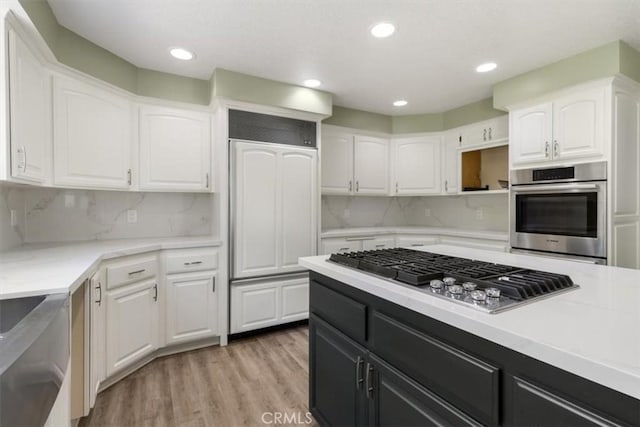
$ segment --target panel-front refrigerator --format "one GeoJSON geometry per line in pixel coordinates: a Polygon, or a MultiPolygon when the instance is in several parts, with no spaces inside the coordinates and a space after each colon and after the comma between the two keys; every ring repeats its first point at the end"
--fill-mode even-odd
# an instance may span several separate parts
{"type": "Polygon", "coordinates": [[[270,142],[230,139],[230,274],[231,280],[230,333],[236,333],[304,319],[308,318],[308,273],[298,265],[298,257],[315,255],[317,246],[318,216],[317,150],[313,148],[270,142]]]}

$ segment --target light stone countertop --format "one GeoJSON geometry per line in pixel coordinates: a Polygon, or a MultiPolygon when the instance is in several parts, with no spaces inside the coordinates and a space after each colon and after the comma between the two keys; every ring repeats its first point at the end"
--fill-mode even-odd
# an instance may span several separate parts
{"type": "Polygon", "coordinates": [[[321,232],[321,238],[344,237],[357,237],[373,235],[404,234],[427,235],[441,235],[453,237],[474,238],[479,239],[494,240],[504,242],[508,242],[509,238],[508,232],[504,232],[485,230],[474,230],[454,228],[431,227],[415,226],[396,226],[388,227],[365,227],[351,228],[329,229],[321,232]]]}
{"type": "Polygon", "coordinates": [[[300,258],[300,265],[364,291],[516,351],[636,398],[640,400],[640,270],[588,264],[556,259],[497,252],[443,245],[432,245],[420,250],[558,273],[567,274],[579,285],[579,289],[555,295],[496,314],[489,314],[452,302],[434,297],[419,289],[402,285],[327,261],[327,256],[300,258]]]}
{"type": "Polygon", "coordinates": [[[101,261],[124,256],[167,249],[176,249],[221,246],[221,241],[208,237],[170,237],[172,238],[130,239],[97,241],[69,243],[29,244],[8,251],[0,252],[0,299],[59,293],[71,293],[96,271],[101,261]]]}

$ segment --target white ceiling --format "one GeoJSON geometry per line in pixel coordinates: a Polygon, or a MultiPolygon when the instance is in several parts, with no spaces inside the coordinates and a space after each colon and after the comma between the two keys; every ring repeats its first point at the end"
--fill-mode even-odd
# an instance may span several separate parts
{"type": "Polygon", "coordinates": [[[319,78],[323,83],[320,89],[334,93],[334,104],[392,115],[440,112],[491,96],[491,85],[507,78],[620,38],[640,51],[640,0],[48,0],[60,24],[140,67],[205,79],[218,67],[295,84],[309,78],[319,78]],[[382,20],[393,22],[398,29],[389,39],[374,39],[368,31],[372,24],[382,20]],[[168,49],[176,45],[196,52],[197,58],[190,62],[181,62],[169,56],[168,49]],[[498,62],[498,69],[486,74],[475,73],[474,66],[487,61],[498,62]],[[396,99],[406,99],[410,103],[401,109],[390,104],[396,99]]]}

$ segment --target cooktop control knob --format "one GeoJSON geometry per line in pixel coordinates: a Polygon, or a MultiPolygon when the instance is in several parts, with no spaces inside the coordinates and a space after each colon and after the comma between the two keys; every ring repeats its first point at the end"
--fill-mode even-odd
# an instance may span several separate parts
{"type": "Polygon", "coordinates": [[[444,285],[443,281],[435,279],[430,281],[430,287],[435,290],[440,290],[442,289],[444,285]]]}
{"type": "Polygon", "coordinates": [[[448,289],[449,293],[454,297],[457,297],[462,295],[463,293],[463,287],[459,285],[454,285],[456,284],[449,286],[448,289]]]}
{"type": "Polygon", "coordinates": [[[464,282],[462,285],[464,291],[469,292],[476,290],[477,286],[477,284],[472,282],[464,282]]]}
{"type": "Polygon", "coordinates": [[[488,288],[485,290],[486,292],[487,297],[492,298],[499,298],[501,294],[501,292],[499,289],[491,287],[492,288],[488,288]]]}
{"type": "Polygon", "coordinates": [[[470,293],[471,298],[474,302],[480,304],[484,304],[486,300],[487,296],[485,292],[486,291],[479,290],[475,290],[470,293]]]}
{"type": "Polygon", "coordinates": [[[452,277],[444,277],[443,280],[446,286],[450,286],[455,284],[456,283],[456,279],[452,277]]]}

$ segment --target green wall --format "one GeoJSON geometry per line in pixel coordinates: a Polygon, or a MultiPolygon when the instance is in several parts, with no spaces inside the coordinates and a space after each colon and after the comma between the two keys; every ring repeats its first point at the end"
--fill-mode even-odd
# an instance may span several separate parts
{"type": "Polygon", "coordinates": [[[218,68],[214,72],[212,85],[213,95],[230,99],[306,111],[327,116],[332,114],[332,97],[330,93],[261,78],[218,68]]]}
{"type": "Polygon", "coordinates": [[[392,133],[397,134],[423,132],[432,132],[444,130],[444,113],[434,113],[430,114],[405,115],[401,116],[392,116],[392,133]]]}
{"type": "Polygon", "coordinates": [[[392,117],[390,116],[354,109],[338,106],[333,106],[333,115],[322,122],[327,124],[347,127],[383,133],[392,133],[392,117]]]}
{"type": "Polygon", "coordinates": [[[503,81],[495,85],[493,95],[494,107],[498,109],[506,109],[507,106],[512,105],[567,87],[593,80],[623,74],[635,80],[640,82],[640,54],[622,41],[616,41],[611,43],[601,46],[503,81]]]}
{"type": "Polygon", "coordinates": [[[489,119],[500,116],[505,115],[505,111],[498,110],[493,107],[494,102],[492,98],[487,98],[482,100],[459,107],[445,112],[444,115],[444,129],[451,129],[456,127],[489,119]]]}

